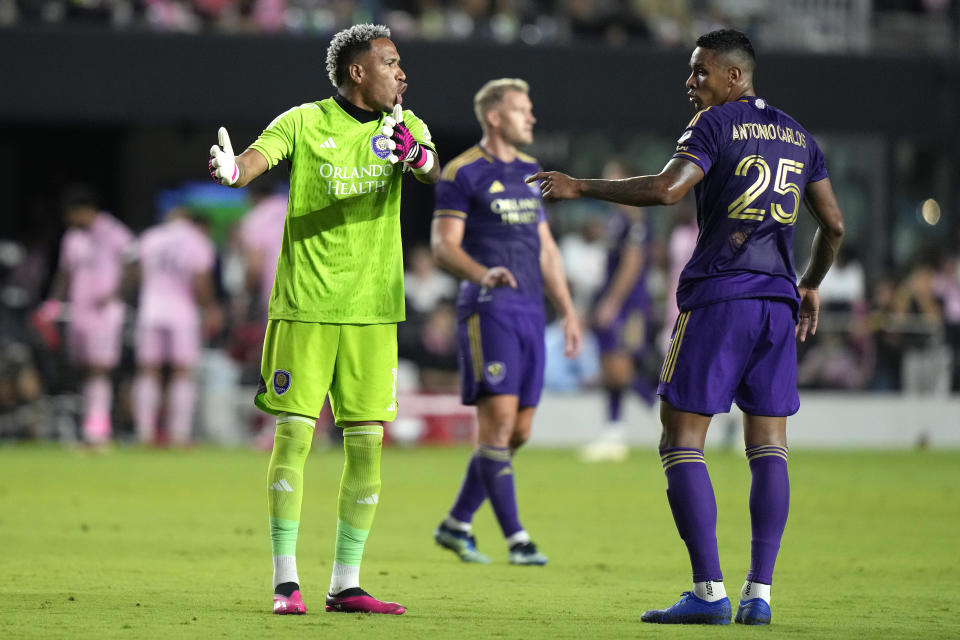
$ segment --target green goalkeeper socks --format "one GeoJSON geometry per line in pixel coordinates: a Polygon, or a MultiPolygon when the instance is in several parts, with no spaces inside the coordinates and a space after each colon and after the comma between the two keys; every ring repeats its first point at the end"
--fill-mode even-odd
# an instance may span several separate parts
{"type": "Polygon", "coordinates": [[[295,556],[303,493],[303,471],[313,438],[315,421],[307,417],[282,413],[277,419],[273,450],[268,468],[268,507],[271,541],[274,556],[295,556]]]}
{"type": "Polygon", "coordinates": [[[337,536],[335,550],[335,562],[341,565],[360,567],[364,546],[375,516],[381,484],[380,471],[383,431],[382,425],[361,425],[343,428],[345,457],[345,464],[339,494],[337,536]]]}

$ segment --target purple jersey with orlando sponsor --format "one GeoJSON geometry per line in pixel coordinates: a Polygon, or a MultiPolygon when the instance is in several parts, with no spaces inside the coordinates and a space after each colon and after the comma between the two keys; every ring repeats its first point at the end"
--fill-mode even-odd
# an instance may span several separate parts
{"type": "Polygon", "coordinates": [[[746,298],[768,298],[786,300],[796,312],[799,303],[792,249],[796,222],[806,185],[828,177],[822,153],[811,135],[791,117],[757,97],[749,96],[736,101],[707,108],[697,113],[680,137],[674,156],[697,164],[704,171],[704,179],[695,186],[700,233],[695,251],[681,274],[677,297],[679,309],[684,311],[721,301],[746,298]]]}
{"type": "Polygon", "coordinates": [[[500,287],[484,291],[477,283],[462,281],[457,302],[458,316],[464,317],[477,311],[481,305],[491,304],[497,307],[542,312],[544,291],[540,260],[539,222],[546,221],[538,186],[525,184],[524,179],[540,170],[537,162],[530,156],[518,153],[517,159],[510,163],[502,162],[477,145],[452,160],[444,169],[435,189],[435,217],[455,217],[466,221],[462,247],[474,260],[488,267],[506,266],[517,279],[518,288],[500,287]]]}
{"type": "Polygon", "coordinates": [[[436,187],[436,217],[454,217],[464,220],[465,228],[461,246],[474,260],[488,267],[506,266],[516,278],[519,287],[497,287],[489,291],[472,282],[462,281],[457,303],[458,321],[458,358],[461,377],[461,396],[464,404],[474,405],[479,397],[491,395],[517,395],[520,407],[536,406],[542,390],[545,364],[543,280],[540,262],[539,224],[545,220],[539,188],[525,183],[525,178],[540,170],[535,160],[522,153],[510,164],[498,160],[478,145],[461,154],[446,166],[436,187]]]}

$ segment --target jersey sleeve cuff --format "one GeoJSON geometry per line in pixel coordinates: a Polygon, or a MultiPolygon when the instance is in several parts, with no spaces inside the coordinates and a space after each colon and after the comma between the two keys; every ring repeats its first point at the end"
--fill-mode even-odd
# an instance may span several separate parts
{"type": "Polygon", "coordinates": [[[461,219],[467,219],[467,213],[455,210],[445,209],[441,209],[434,212],[434,217],[451,217],[461,219]]]}
{"type": "Polygon", "coordinates": [[[280,159],[274,157],[264,146],[254,142],[248,148],[254,149],[260,153],[266,160],[268,164],[268,170],[276,166],[280,159]]]}
{"type": "Polygon", "coordinates": [[[676,151],[672,157],[688,161],[693,163],[696,165],[706,174],[711,166],[711,162],[705,155],[696,153],[691,151],[676,151]]]}

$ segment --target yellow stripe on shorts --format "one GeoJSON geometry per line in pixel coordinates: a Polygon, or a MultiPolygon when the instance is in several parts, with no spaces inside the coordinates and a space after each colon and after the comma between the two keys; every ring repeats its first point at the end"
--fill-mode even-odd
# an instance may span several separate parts
{"type": "Polygon", "coordinates": [[[475,381],[479,382],[482,378],[483,364],[482,345],[480,331],[480,320],[477,312],[467,318],[468,334],[475,381]]]}
{"type": "Polygon", "coordinates": [[[679,315],[671,345],[664,363],[660,378],[660,382],[669,383],[673,374],[679,350],[690,314],[690,310],[679,315]]]}

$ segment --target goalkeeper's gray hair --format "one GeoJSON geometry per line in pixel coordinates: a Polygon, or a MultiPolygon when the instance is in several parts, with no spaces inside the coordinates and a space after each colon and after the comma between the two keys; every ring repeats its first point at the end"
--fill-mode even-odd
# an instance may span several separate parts
{"type": "Polygon", "coordinates": [[[474,97],[474,106],[475,114],[481,126],[485,131],[487,124],[484,117],[486,113],[502,101],[507,91],[517,91],[529,95],[529,85],[525,80],[514,78],[501,78],[492,80],[484,84],[474,97]]]}
{"type": "Polygon", "coordinates": [[[335,87],[339,88],[348,76],[347,68],[352,62],[357,54],[369,50],[371,41],[380,38],[390,38],[391,32],[387,26],[366,23],[355,25],[339,32],[334,35],[327,50],[326,66],[329,79],[335,87]]]}

